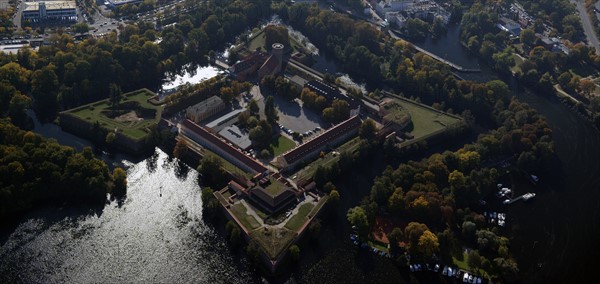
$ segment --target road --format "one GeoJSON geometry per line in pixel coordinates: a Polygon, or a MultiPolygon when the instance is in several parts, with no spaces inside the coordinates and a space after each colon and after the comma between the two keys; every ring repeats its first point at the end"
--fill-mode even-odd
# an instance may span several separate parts
{"type": "Polygon", "coordinates": [[[588,14],[585,8],[582,0],[571,0],[571,3],[575,4],[578,12],[580,16],[584,32],[588,40],[588,44],[592,46],[596,49],[596,53],[600,54],[600,43],[594,29],[588,14]]]}

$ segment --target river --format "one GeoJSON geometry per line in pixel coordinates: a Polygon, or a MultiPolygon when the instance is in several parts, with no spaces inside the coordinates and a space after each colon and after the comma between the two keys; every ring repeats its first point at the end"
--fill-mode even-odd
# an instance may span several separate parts
{"type": "MultiPolygon", "coordinates": [[[[113,201],[97,212],[74,208],[44,208],[31,212],[16,226],[0,232],[0,283],[157,282],[235,283],[266,282],[260,275],[251,268],[241,252],[230,249],[220,229],[202,219],[202,206],[196,171],[181,164],[157,148],[155,154],[140,161],[124,156],[98,153],[108,164],[126,166],[129,185],[126,200],[121,204],[113,201]]],[[[522,282],[592,282],[600,251],[600,246],[596,239],[600,232],[600,149],[600,137],[597,130],[555,99],[537,96],[520,88],[517,83],[512,82],[511,87],[518,98],[527,102],[545,116],[554,131],[555,149],[561,165],[553,176],[544,181],[533,202],[515,204],[508,208],[508,229],[512,230],[511,251],[519,260],[522,282]]],[[[302,256],[299,264],[279,277],[268,279],[273,282],[348,283],[394,283],[410,280],[387,260],[358,250],[346,239],[350,230],[345,219],[345,212],[369,192],[373,177],[381,172],[382,164],[360,168],[338,185],[342,199],[337,209],[323,216],[326,220],[318,239],[301,242],[302,256]]],[[[34,131],[80,149],[89,142],[63,132],[53,124],[37,125],[34,131]]],[[[455,27],[435,42],[429,40],[419,45],[435,53],[434,46],[443,46],[440,50],[455,55],[463,52],[455,37],[459,29],[455,27]]],[[[469,55],[448,58],[466,67],[482,67],[483,73],[471,75],[480,81],[497,77],[469,55]]]]}

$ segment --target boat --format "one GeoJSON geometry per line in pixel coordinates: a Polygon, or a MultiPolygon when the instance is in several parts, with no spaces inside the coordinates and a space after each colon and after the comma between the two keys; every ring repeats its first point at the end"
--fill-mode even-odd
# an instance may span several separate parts
{"type": "Polygon", "coordinates": [[[522,198],[525,202],[526,201],[530,199],[535,197],[537,195],[534,193],[527,193],[523,195],[522,198]]]}

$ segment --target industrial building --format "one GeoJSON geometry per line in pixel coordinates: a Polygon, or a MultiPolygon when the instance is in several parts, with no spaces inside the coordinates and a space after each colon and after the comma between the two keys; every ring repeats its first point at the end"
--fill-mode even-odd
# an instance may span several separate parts
{"type": "Polygon", "coordinates": [[[22,15],[22,20],[35,23],[43,21],[77,21],[76,1],[41,1],[39,2],[25,2],[21,5],[24,5],[22,15]]]}

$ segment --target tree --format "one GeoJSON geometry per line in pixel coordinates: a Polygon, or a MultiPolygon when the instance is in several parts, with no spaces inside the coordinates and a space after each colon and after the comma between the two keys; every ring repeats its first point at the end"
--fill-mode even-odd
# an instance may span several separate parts
{"type": "Polygon", "coordinates": [[[592,93],[593,92],[595,91],[596,85],[592,80],[586,79],[582,79],[579,81],[580,87],[580,88],[585,95],[589,97],[592,93]]]}
{"type": "Polygon", "coordinates": [[[335,203],[339,202],[340,196],[340,195],[338,191],[334,189],[329,194],[329,200],[328,198],[327,202],[335,203]]]}
{"type": "Polygon", "coordinates": [[[113,111],[115,111],[119,106],[120,102],[122,98],[122,93],[121,88],[117,85],[113,83],[112,82],[109,86],[109,98],[113,111]]]}
{"type": "Polygon", "coordinates": [[[405,227],[404,231],[404,235],[406,239],[407,238],[409,242],[409,250],[413,253],[417,253],[418,251],[418,243],[420,238],[425,231],[429,230],[429,228],[424,224],[416,222],[411,222],[405,227]]]}
{"type": "Polygon", "coordinates": [[[222,162],[220,158],[212,154],[207,153],[202,159],[197,169],[201,177],[203,182],[208,185],[218,188],[225,183],[225,180],[227,176],[226,172],[222,169],[222,162]]]}
{"type": "Polygon", "coordinates": [[[300,248],[295,244],[293,245],[291,245],[289,249],[290,255],[293,261],[296,262],[298,261],[300,254],[300,248]]]}
{"type": "Polygon", "coordinates": [[[223,100],[223,101],[227,103],[231,103],[235,96],[235,95],[232,88],[230,87],[221,87],[220,90],[220,96],[223,100]]]}
{"type": "Polygon", "coordinates": [[[365,241],[369,233],[369,222],[365,211],[362,207],[358,206],[349,210],[347,214],[347,218],[351,225],[357,227],[358,237],[365,241]]]}
{"type": "Polygon", "coordinates": [[[529,29],[523,29],[520,34],[520,42],[530,47],[534,44],[535,38],[535,33],[533,30],[529,29]]]}
{"type": "Polygon", "coordinates": [[[90,28],[87,23],[79,23],[72,25],[72,28],[75,33],[79,33],[82,34],[87,33],[90,29],[90,28]]]}
{"type": "Polygon", "coordinates": [[[448,177],[448,181],[453,188],[462,188],[464,187],[466,183],[466,179],[463,173],[457,170],[454,170],[454,171],[450,173],[448,177]]]}
{"type": "Polygon", "coordinates": [[[402,239],[403,237],[403,233],[401,228],[396,227],[387,235],[389,242],[390,248],[393,252],[394,251],[399,247],[399,243],[402,239]]]}
{"type": "Polygon", "coordinates": [[[278,116],[277,111],[274,104],[274,100],[273,96],[268,96],[265,100],[265,110],[264,110],[267,121],[271,123],[275,123],[278,119],[278,116]]]}
{"type": "Polygon", "coordinates": [[[179,159],[181,159],[187,154],[188,148],[187,142],[183,139],[179,139],[176,144],[173,150],[173,156],[179,159]]]}
{"type": "Polygon", "coordinates": [[[258,114],[259,110],[258,104],[257,104],[256,100],[252,99],[249,103],[247,108],[251,113],[255,115],[258,114]]]}
{"type": "Polygon", "coordinates": [[[16,125],[23,127],[27,119],[26,110],[28,108],[31,106],[32,100],[28,97],[17,92],[16,92],[10,100],[9,105],[9,116],[11,117],[11,121],[16,125]]]}
{"type": "Polygon", "coordinates": [[[321,230],[321,226],[322,227],[320,219],[315,218],[310,224],[308,229],[312,238],[315,239],[317,238],[321,230]]]}
{"type": "Polygon", "coordinates": [[[127,176],[125,170],[119,167],[116,167],[113,171],[112,177],[113,179],[113,186],[112,193],[117,196],[124,196],[126,192],[127,188],[127,176]]]}
{"type": "Polygon", "coordinates": [[[113,141],[114,142],[116,138],[116,136],[114,131],[109,131],[111,132],[107,133],[105,140],[105,143],[109,145],[112,145],[113,141]]]}
{"type": "Polygon", "coordinates": [[[481,266],[481,257],[478,251],[476,250],[470,250],[467,257],[467,262],[470,267],[475,270],[479,269],[481,266]]]}
{"type": "Polygon", "coordinates": [[[419,238],[418,242],[419,252],[421,252],[426,259],[428,259],[435,253],[439,251],[439,242],[437,236],[430,231],[429,230],[425,230],[421,236],[419,238]]]}
{"type": "Polygon", "coordinates": [[[388,206],[391,212],[398,213],[401,211],[405,208],[404,195],[403,189],[399,187],[395,189],[395,190],[392,194],[388,199],[388,206]]]}
{"type": "Polygon", "coordinates": [[[370,140],[370,139],[374,138],[377,132],[377,128],[374,121],[370,119],[366,119],[361,125],[359,129],[359,136],[364,139],[370,140]]]}
{"type": "Polygon", "coordinates": [[[36,108],[41,119],[46,120],[54,117],[58,108],[58,98],[57,98],[59,87],[58,77],[55,72],[55,66],[51,64],[49,65],[37,70],[32,74],[31,85],[32,86],[31,93],[35,101],[36,108]]]}

